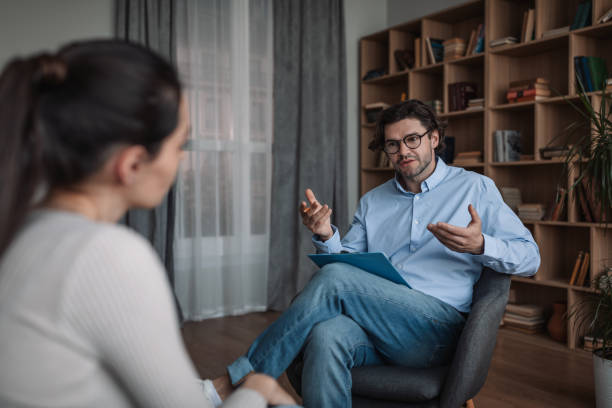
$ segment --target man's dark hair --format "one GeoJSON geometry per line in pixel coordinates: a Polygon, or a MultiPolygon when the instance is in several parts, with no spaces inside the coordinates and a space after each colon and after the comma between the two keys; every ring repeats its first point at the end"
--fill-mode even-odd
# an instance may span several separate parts
{"type": "Polygon", "coordinates": [[[444,150],[444,131],[447,126],[445,122],[437,118],[432,108],[419,100],[415,99],[411,99],[389,107],[381,112],[376,123],[374,138],[369,144],[369,149],[375,151],[379,151],[383,149],[385,140],[385,127],[390,124],[409,118],[417,119],[425,129],[429,130],[428,136],[430,139],[432,130],[437,130],[439,135],[439,144],[435,149],[436,155],[444,150]]]}

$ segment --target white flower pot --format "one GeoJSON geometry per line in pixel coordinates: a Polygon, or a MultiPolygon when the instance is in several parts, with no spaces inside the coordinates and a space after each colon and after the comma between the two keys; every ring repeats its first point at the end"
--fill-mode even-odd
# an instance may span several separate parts
{"type": "Polygon", "coordinates": [[[601,354],[601,350],[598,350],[593,353],[594,379],[595,384],[596,404],[596,408],[612,408],[612,360],[604,359],[597,354],[601,354]]]}

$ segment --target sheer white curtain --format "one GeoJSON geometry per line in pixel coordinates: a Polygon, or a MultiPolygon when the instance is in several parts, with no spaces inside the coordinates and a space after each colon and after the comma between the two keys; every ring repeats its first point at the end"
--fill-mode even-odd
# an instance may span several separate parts
{"type": "Polygon", "coordinates": [[[273,57],[273,13],[271,0],[178,0],[176,13],[177,41],[177,63],[190,105],[192,129],[188,157],[182,165],[177,183],[177,224],[175,246],[175,290],[186,319],[191,320],[265,310],[268,260],[271,176],[273,57]]]}

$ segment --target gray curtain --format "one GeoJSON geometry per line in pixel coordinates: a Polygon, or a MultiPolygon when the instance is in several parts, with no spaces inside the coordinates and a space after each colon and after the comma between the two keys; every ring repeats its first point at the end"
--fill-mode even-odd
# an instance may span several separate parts
{"type": "MultiPolygon", "coordinates": [[[[116,0],[115,19],[116,37],[141,44],[165,57],[175,64],[175,54],[174,15],[175,5],[173,0],[116,0]]],[[[159,206],[151,210],[129,210],[124,220],[125,224],[139,232],[149,240],[157,251],[166,268],[170,285],[174,285],[174,266],[173,251],[175,219],[175,190],[173,186],[167,195],[159,206]]],[[[180,305],[176,302],[179,315],[181,318],[180,305]]]]}
{"type": "Polygon", "coordinates": [[[343,0],[274,0],[274,126],[270,256],[268,284],[268,307],[277,310],[284,310],[297,292],[303,288],[317,269],[306,255],[314,252],[311,240],[311,234],[301,222],[298,212],[299,201],[304,200],[304,189],[311,188],[321,203],[327,203],[333,209],[332,222],[343,230],[346,226],[337,224],[347,219],[345,132],[346,102],[346,74],[343,0]]]}

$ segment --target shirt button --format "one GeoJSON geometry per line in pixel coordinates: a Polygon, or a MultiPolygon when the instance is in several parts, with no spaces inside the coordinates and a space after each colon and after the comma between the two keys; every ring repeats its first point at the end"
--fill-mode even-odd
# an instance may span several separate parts
{"type": "Polygon", "coordinates": [[[418,218],[416,221],[415,219],[415,224],[419,224],[418,218]]]}
{"type": "Polygon", "coordinates": [[[415,196],[415,200],[419,200],[419,196],[415,196]]]}

